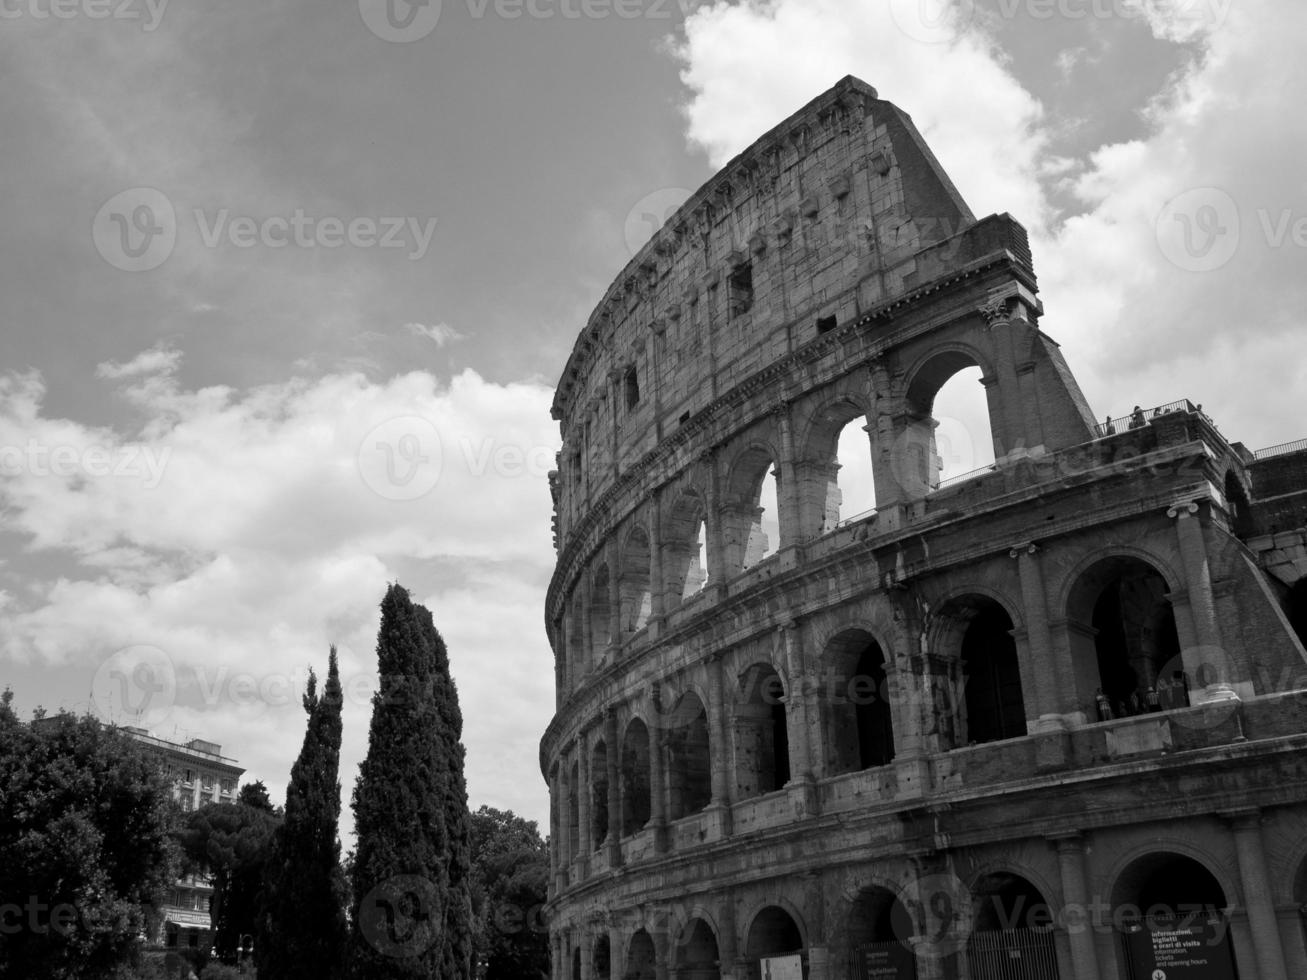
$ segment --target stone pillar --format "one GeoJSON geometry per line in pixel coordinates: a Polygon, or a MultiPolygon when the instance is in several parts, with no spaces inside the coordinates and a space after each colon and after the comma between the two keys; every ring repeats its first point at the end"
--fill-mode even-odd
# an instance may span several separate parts
{"type": "Polygon", "coordinates": [[[746,980],[748,973],[741,955],[738,943],[734,893],[728,888],[721,894],[719,913],[717,941],[721,980],[746,980]]]}
{"type": "Polygon", "coordinates": [[[1024,314],[1014,314],[1012,310],[1012,298],[1002,297],[992,300],[979,310],[987,322],[989,331],[994,338],[995,390],[986,385],[990,409],[991,429],[996,441],[996,461],[1001,462],[1028,454],[1029,445],[1026,434],[1026,412],[1035,410],[1035,406],[1024,406],[1020,397],[1020,388],[1017,377],[1013,334],[1020,324],[1013,319],[1024,314]]]}
{"type": "Polygon", "coordinates": [[[578,639],[582,646],[582,650],[573,677],[578,685],[594,670],[597,660],[596,639],[593,628],[591,593],[593,582],[588,567],[581,577],[580,597],[581,621],[582,629],[578,639]]]}
{"type": "Polygon", "coordinates": [[[579,770],[578,805],[579,832],[578,839],[578,857],[582,865],[580,873],[583,877],[589,873],[586,869],[592,849],[591,838],[591,799],[592,775],[590,771],[591,762],[584,731],[582,731],[576,744],[579,770]]]}
{"type": "Polygon", "coordinates": [[[607,744],[608,814],[607,837],[606,841],[609,870],[618,868],[622,862],[621,847],[621,805],[619,775],[619,765],[621,750],[618,741],[618,728],[615,708],[607,708],[604,717],[604,736],[607,744]]]}
{"type": "Polygon", "coordinates": [[[799,543],[800,510],[799,505],[799,487],[795,464],[795,450],[789,403],[779,403],[772,410],[778,428],[781,459],[776,461],[777,483],[777,499],[780,540],[778,544],[780,549],[791,547],[799,543]]]}
{"type": "Polygon", "coordinates": [[[783,636],[784,650],[786,691],[787,727],[790,745],[790,768],[793,780],[811,782],[813,778],[813,766],[810,745],[810,706],[805,692],[806,676],[804,660],[799,644],[799,624],[793,620],[780,627],[783,636]]]}
{"type": "Polygon", "coordinates": [[[654,966],[655,980],[669,980],[671,973],[669,960],[674,948],[665,928],[650,930],[655,952],[655,962],[654,966]]]}
{"type": "Polygon", "coordinates": [[[561,795],[560,822],[559,872],[556,884],[557,890],[561,892],[567,888],[571,880],[571,865],[576,856],[571,845],[572,818],[571,807],[571,795],[574,789],[566,753],[560,753],[560,766],[559,779],[561,795]]]}
{"type": "Polygon", "coordinates": [[[1083,838],[1077,831],[1049,838],[1057,849],[1060,871],[1064,916],[1074,969],[1074,980],[1097,980],[1100,976],[1097,959],[1095,924],[1091,918],[1089,897],[1084,864],[1085,851],[1083,838]]]}
{"type": "Polygon", "coordinates": [[[809,933],[807,939],[809,970],[809,980],[830,980],[831,972],[828,938],[826,929],[824,881],[820,871],[808,876],[805,883],[806,909],[806,916],[809,933]]]}
{"type": "Polygon", "coordinates": [[[1226,815],[1230,822],[1235,842],[1244,901],[1257,964],[1258,980],[1288,980],[1282,942],[1271,890],[1261,830],[1261,815],[1257,809],[1249,809],[1226,815]]]}
{"type": "Polygon", "coordinates": [[[655,684],[653,694],[653,710],[650,717],[650,779],[651,813],[649,825],[653,831],[655,852],[666,852],[668,843],[667,820],[666,745],[667,732],[665,726],[659,686],[655,684]]]}
{"type": "Polygon", "coordinates": [[[731,792],[729,783],[731,774],[728,752],[728,708],[724,688],[722,663],[719,656],[713,656],[708,663],[708,692],[707,719],[709,732],[710,760],[711,798],[707,809],[710,828],[718,835],[727,837],[731,832],[731,792]]]}
{"type": "Polygon", "coordinates": [[[594,935],[590,928],[583,926],[579,931],[579,939],[581,954],[581,980],[595,980],[593,951],[594,953],[594,935]]]}
{"type": "Polygon", "coordinates": [[[700,459],[706,473],[705,501],[706,505],[705,528],[706,550],[705,561],[708,584],[714,587],[722,586],[728,577],[725,565],[725,551],[723,537],[723,523],[716,455],[713,451],[702,453],[700,459]]]}
{"type": "Polygon", "coordinates": [[[609,948],[610,953],[609,972],[610,980],[623,980],[626,974],[625,953],[626,952],[621,929],[616,925],[610,923],[608,930],[609,948]]]}
{"type": "Polygon", "coordinates": [[[620,564],[621,558],[619,544],[615,535],[605,549],[609,571],[608,584],[609,618],[608,630],[609,634],[608,650],[613,653],[615,660],[615,651],[619,649],[624,638],[622,631],[621,616],[621,585],[620,580],[621,568],[620,564]]]}
{"type": "Polygon", "coordinates": [[[655,491],[651,498],[649,513],[650,553],[651,625],[657,624],[655,628],[660,628],[662,618],[666,615],[667,607],[663,567],[661,494],[655,491]]]}
{"type": "Polygon", "coordinates": [[[553,803],[551,810],[551,839],[553,883],[553,898],[567,887],[567,878],[566,815],[568,802],[566,797],[565,783],[561,773],[563,768],[561,759],[550,781],[550,790],[553,803]]]}
{"type": "Polygon", "coordinates": [[[1039,546],[1031,541],[1011,549],[1008,554],[1017,561],[1029,652],[1020,665],[1030,734],[1063,730],[1074,699],[1074,691],[1061,692],[1066,688],[1065,680],[1073,676],[1069,664],[1058,663],[1049,626],[1046,595],[1040,562],[1038,558],[1039,546]]]}
{"type": "MultiPolygon", "coordinates": [[[[1189,617],[1192,625],[1193,645],[1185,644],[1182,653],[1184,668],[1190,679],[1194,704],[1239,699],[1230,686],[1230,658],[1225,654],[1216,613],[1210,571],[1201,523],[1196,517],[1200,506],[1193,501],[1174,505],[1167,510],[1167,516],[1174,518],[1184,571],[1189,617]]],[[[1177,604],[1175,608],[1177,613],[1182,611],[1177,604]]]]}

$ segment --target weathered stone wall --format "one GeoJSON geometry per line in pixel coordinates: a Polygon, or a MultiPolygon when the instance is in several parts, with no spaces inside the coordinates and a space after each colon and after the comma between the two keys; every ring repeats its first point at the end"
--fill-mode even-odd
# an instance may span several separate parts
{"type": "Polygon", "coordinates": [[[1244,978],[1288,979],[1307,959],[1291,902],[1307,900],[1303,855],[1286,842],[1304,828],[1307,660],[1283,581],[1266,576],[1276,548],[1249,540],[1249,455],[1188,403],[1103,435],[1053,341],[1039,329],[1040,305],[1024,230],[1006,214],[975,221],[902,112],[847,79],[757,142],[687,202],[616,280],[578,341],[554,402],[565,440],[554,485],[560,549],[545,616],[558,667],[558,711],[540,745],[552,801],[550,922],[557,977],[757,977],[761,957],[799,952],[811,980],[853,976],[852,949],[882,941],[911,952],[922,978],[955,976],[966,954],[978,979],[995,936],[1014,926],[1046,975],[1083,980],[1125,977],[1116,914],[1142,901],[1216,903],[1244,978]],[[936,392],[961,369],[975,366],[986,388],[995,466],[953,485],[939,486],[932,411],[936,392]],[[877,509],[851,518],[840,506],[838,433],[863,419],[877,509]],[[1092,927],[1031,921],[1033,905],[1054,917],[1096,902],[1092,927]],[[764,539],[761,490],[774,479],[780,540],[764,539]]]}

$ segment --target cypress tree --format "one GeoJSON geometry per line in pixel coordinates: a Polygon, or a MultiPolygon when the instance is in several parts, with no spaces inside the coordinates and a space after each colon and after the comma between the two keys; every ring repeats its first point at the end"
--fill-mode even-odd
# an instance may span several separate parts
{"type": "Polygon", "coordinates": [[[467,980],[472,974],[469,823],[461,741],[462,721],[445,646],[427,609],[413,603],[404,588],[391,584],[384,598],[377,647],[381,685],[374,696],[368,750],[352,797],[358,839],[352,871],[352,925],[349,954],[351,976],[359,980],[439,977],[443,980],[467,980]]]}
{"type": "Polygon", "coordinates": [[[321,696],[316,693],[317,679],[311,670],[303,705],[309,719],[301,751],[293,767],[286,796],[285,817],[274,838],[262,904],[262,931],[255,949],[259,973],[280,980],[328,980],[340,976],[346,929],[343,905],[345,888],[339,865],[340,847],[337,835],[340,806],[339,759],[342,734],[342,695],[335,647],[331,647],[326,681],[321,696]]]}

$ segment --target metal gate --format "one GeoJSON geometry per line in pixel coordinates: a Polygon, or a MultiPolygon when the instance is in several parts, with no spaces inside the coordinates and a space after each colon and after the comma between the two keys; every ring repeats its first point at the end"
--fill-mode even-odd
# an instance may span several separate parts
{"type": "Polygon", "coordinates": [[[966,957],[971,980],[1060,980],[1052,930],[1017,929],[973,933],[968,941],[966,957]]]}
{"type": "Polygon", "coordinates": [[[850,980],[917,980],[916,960],[911,948],[897,941],[864,944],[855,948],[851,951],[849,974],[850,980]]]}

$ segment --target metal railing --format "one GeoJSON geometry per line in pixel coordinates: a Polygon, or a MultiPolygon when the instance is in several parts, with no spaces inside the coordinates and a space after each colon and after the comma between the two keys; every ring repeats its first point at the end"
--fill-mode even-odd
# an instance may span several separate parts
{"type": "Polygon", "coordinates": [[[1301,439],[1296,441],[1277,445],[1255,451],[1253,456],[1257,460],[1261,460],[1300,451],[1307,450],[1307,439],[1301,439]]]}
{"type": "Polygon", "coordinates": [[[938,490],[970,480],[987,473],[997,471],[998,468],[996,463],[992,463],[985,466],[953,476],[939,482],[934,489],[938,490]]]}
{"type": "Polygon", "coordinates": [[[835,525],[836,529],[848,526],[876,516],[878,512],[876,508],[873,508],[842,519],[835,525]]]}
{"type": "Polygon", "coordinates": [[[1108,419],[1095,425],[1095,437],[1100,438],[1133,429],[1143,428],[1153,420],[1169,414],[1182,412],[1202,414],[1200,408],[1187,399],[1183,399],[1145,409],[1141,408],[1121,417],[1108,419]]]}

